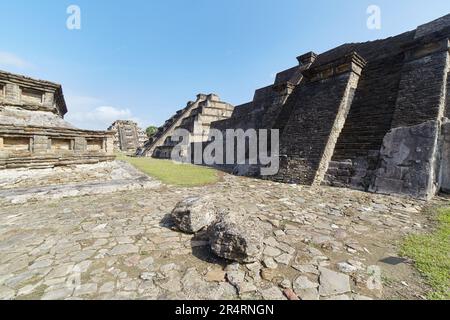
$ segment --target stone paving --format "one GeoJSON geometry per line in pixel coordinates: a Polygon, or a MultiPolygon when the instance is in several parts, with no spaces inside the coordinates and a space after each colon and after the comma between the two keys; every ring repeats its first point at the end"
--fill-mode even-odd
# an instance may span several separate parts
{"type": "Polygon", "coordinates": [[[221,182],[214,185],[192,188],[177,188],[159,184],[149,189],[131,190],[107,194],[90,195],[17,204],[3,201],[0,208],[0,299],[293,299],[419,299],[427,289],[409,263],[398,258],[396,245],[403,236],[412,232],[423,232],[427,227],[427,219],[421,212],[425,202],[328,187],[315,188],[283,184],[225,175],[221,182]],[[265,226],[264,254],[261,262],[245,265],[228,262],[214,256],[209,250],[207,239],[202,233],[193,236],[176,231],[168,216],[178,201],[190,196],[200,196],[206,194],[213,196],[218,206],[242,212],[259,218],[265,226]],[[395,263],[382,262],[387,257],[395,263]]]}
{"type": "Polygon", "coordinates": [[[109,194],[114,192],[156,187],[161,183],[150,178],[127,163],[122,161],[113,161],[94,164],[66,166],[60,167],[40,169],[29,169],[25,168],[4,170],[0,170],[0,199],[5,202],[9,202],[15,204],[22,204],[31,201],[38,201],[96,194],[109,194]]]}

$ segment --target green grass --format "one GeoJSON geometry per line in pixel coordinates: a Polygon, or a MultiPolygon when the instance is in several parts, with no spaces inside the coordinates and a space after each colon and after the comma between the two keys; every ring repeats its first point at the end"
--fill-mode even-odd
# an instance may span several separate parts
{"type": "Polygon", "coordinates": [[[166,184],[177,186],[189,187],[194,186],[201,186],[215,183],[219,181],[220,177],[218,171],[207,167],[191,165],[192,164],[177,164],[170,160],[162,160],[145,157],[129,157],[122,154],[117,154],[117,159],[120,160],[125,161],[131,164],[139,170],[149,175],[150,176],[159,180],[166,184]]]}
{"type": "Polygon", "coordinates": [[[425,278],[428,284],[433,288],[433,292],[429,294],[428,298],[434,300],[450,300],[450,207],[437,209],[437,225],[435,231],[429,234],[421,235],[413,235],[408,237],[404,242],[401,249],[401,254],[414,260],[417,268],[425,278]]]}

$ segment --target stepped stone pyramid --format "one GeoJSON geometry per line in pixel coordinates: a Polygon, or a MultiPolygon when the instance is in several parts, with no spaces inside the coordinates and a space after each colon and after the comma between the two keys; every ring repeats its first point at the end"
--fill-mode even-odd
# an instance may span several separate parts
{"type": "Polygon", "coordinates": [[[440,190],[450,190],[449,146],[450,90],[450,60],[449,56],[450,14],[410,31],[387,39],[361,43],[346,44],[318,55],[311,52],[298,57],[299,65],[279,73],[273,85],[257,90],[252,102],[237,106],[229,119],[212,123],[210,127],[222,130],[237,128],[246,129],[253,128],[280,129],[280,169],[277,175],[268,178],[280,182],[318,185],[323,184],[389,194],[402,194],[428,199],[440,190]]]}
{"type": "Polygon", "coordinates": [[[218,96],[214,94],[198,94],[196,101],[188,103],[184,109],[180,110],[160,127],[155,135],[145,143],[144,147],[137,150],[137,155],[144,156],[152,156],[156,158],[169,159],[173,148],[177,144],[171,138],[175,129],[185,129],[190,132],[190,143],[202,143],[208,140],[210,125],[212,122],[229,118],[233,111],[234,107],[226,102],[222,102],[218,96]]]}
{"type": "Polygon", "coordinates": [[[135,153],[138,148],[144,145],[148,138],[145,132],[140,128],[138,126],[136,122],[128,120],[116,120],[107,130],[115,132],[114,139],[114,149],[117,151],[128,152],[135,153]]]}
{"type": "MultiPolygon", "coordinates": [[[[210,129],[217,129],[224,132],[228,129],[277,129],[280,134],[280,150],[275,156],[279,156],[280,166],[277,174],[263,178],[285,183],[294,183],[308,185],[327,185],[388,194],[402,194],[428,200],[438,192],[450,190],[450,75],[450,14],[408,32],[385,39],[361,43],[349,43],[320,54],[309,52],[297,57],[298,65],[278,73],[272,85],[256,90],[252,101],[233,108],[229,104],[221,103],[226,111],[215,119],[212,115],[201,126],[196,114],[203,114],[207,108],[201,108],[206,104],[219,104],[215,97],[201,95],[166,122],[138,154],[157,157],[168,158],[175,143],[170,138],[174,129],[184,127],[189,129],[193,137],[204,147],[208,145],[207,134],[210,129]]],[[[232,163],[216,166],[222,169],[240,174],[259,175],[260,166],[253,168],[247,164],[232,163]]]]}

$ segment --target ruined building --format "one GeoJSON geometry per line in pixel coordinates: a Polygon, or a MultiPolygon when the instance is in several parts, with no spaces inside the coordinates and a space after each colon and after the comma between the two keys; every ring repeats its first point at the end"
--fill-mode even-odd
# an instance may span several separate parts
{"type": "Polygon", "coordinates": [[[33,79],[0,71],[0,169],[11,168],[30,167],[37,168],[76,164],[94,163],[113,160],[113,132],[108,132],[81,130],[74,127],[63,119],[67,109],[61,86],[51,82],[33,79]]]}
{"type": "Polygon", "coordinates": [[[114,150],[117,151],[128,152],[135,153],[138,148],[142,147],[148,138],[146,133],[138,127],[137,123],[132,121],[126,120],[116,120],[108,129],[108,131],[115,131],[114,140],[114,150]]]}
{"type": "Polygon", "coordinates": [[[280,169],[277,175],[270,177],[274,181],[310,185],[323,184],[389,194],[404,194],[427,200],[440,190],[450,190],[450,124],[448,120],[450,116],[450,59],[449,54],[450,14],[439,19],[421,26],[415,30],[386,39],[363,43],[346,44],[319,55],[310,52],[297,58],[300,65],[278,73],[273,85],[256,91],[253,101],[236,107],[231,118],[212,123],[210,127],[220,129],[253,128],[280,129],[280,169]]]}
{"type": "Polygon", "coordinates": [[[156,158],[169,159],[173,148],[178,142],[171,138],[176,129],[186,129],[190,134],[190,141],[193,143],[200,143],[208,141],[210,126],[212,122],[229,118],[233,112],[234,107],[226,102],[222,102],[218,96],[214,94],[204,95],[206,94],[199,94],[194,102],[190,101],[185,108],[179,111],[164,124],[150,140],[146,142],[145,146],[136,153],[141,156],[152,156],[156,158]]]}

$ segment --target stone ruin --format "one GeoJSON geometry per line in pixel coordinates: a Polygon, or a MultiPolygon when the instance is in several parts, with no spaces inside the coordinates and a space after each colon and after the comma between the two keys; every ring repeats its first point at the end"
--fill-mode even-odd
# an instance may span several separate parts
{"type": "Polygon", "coordinates": [[[218,96],[214,94],[204,95],[206,94],[198,94],[195,102],[190,101],[184,109],[180,110],[160,127],[154,136],[146,142],[143,148],[138,149],[137,155],[142,156],[151,156],[162,159],[170,159],[173,148],[178,142],[171,138],[176,129],[185,129],[189,131],[190,135],[190,141],[193,143],[202,143],[208,141],[210,127],[212,122],[229,118],[232,115],[234,107],[226,102],[222,102],[218,96]]]}
{"type": "Polygon", "coordinates": [[[191,197],[179,202],[173,210],[170,215],[177,229],[184,233],[193,234],[199,234],[206,229],[206,237],[208,240],[211,251],[219,257],[244,264],[252,263],[257,261],[262,257],[263,244],[264,224],[254,217],[249,217],[238,210],[231,211],[220,209],[214,204],[213,200],[207,197],[191,197]]]}
{"type": "Polygon", "coordinates": [[[115,131],[114,140],[114,150],[118,151],[135,153],[137,149],[143,146],[148,139],[147,134],[140,128],[136,122],[128,120],[116,120],[108,129],[108,131],[115,131]]]}
{"type": "MultiPolygon", "coordinates": [[[[386,194],[401,194],[428,200],[440,191],[450,191],[450,151],[449,143],[450,121],[450,55],[450,14],[439,19],[421,26],[414,30],[386,39],[362,43],[348,43],[319,55],[310,52],[298,57],[298,65],[277,74],[274,84],[256,91],[252,102],[235,107],[231,117],[211,123],[210,127],[224,131],[228,129],[278,129],[280,133],[280,169],[277,175],[268,178],[278,182],[312,185],[328,185],[386,194]]],[[[193,107],[189,105],[186,109],[170,120],[161,130],[156,143],[149,143],[147,155],[151,155],[171,134],[164,134],[170,126],[175,127],[179,125],[176,121],[193,107]]],[[[235,164],[230,168],[236,172],[242,164],[235,164]]],[[[229,165],[223,165],[223,170],[230,170],[229,165]]]]}
{"type": "Polygon", "coordinates": [[[425,199],[433,197],[439,190],[449,188],[445,172],[449,170],[445,160],[449,155],[443,152],[446,148],[445,135],[450,109],[448,92],[450,16],[419,27],[415,30],[388,39],[358,44],[347,44],[317,56],[313,64],[303,73],[304,77],[281,110],[275,126],[281,130],[281,168],[279,174],[273,178],[277,181],[316,185],[324,184],[389,194],[403,194],[425,199]]]}
{"type": "MultiPolygon", "coordinates": [[[[403,194],[422,199],[431,199],[438,191],[450,191],[450,107],[449,80],[450,62],[450,14],[403,34],[377,41],[345,44],[321,54],[310,52],[298,57],[299,65],[278,73],[273,84],[256,91],[252,101],[236,107],[221,101],[218,96],[199,94],[196,101],[190,103],[172,117],[141,148],[142,134],[134,123],[118,121],[110,128],[116,129],[116,143],[113,132],[80,130],[67,123],[63,118],[67,110],[60,85],[0,71],[0,168],[45,167],[98,162],[112,160],[114,148],[129,152],[137,148],[136,155],[169,158],[177,141],[171,138],[176,128],[188,129],[192,142],[207,146],[210,129],[275,129],[280,131],[280,169],[277,174],[268,178],[278,182],[312,185],[328,185],[386,194],[403,194]]],[[[238,170],[249,164],[222,165],[223,169],[246,174],[245,170],[238,170]]]]}
{"type": "Polygon", "coordinates": [[[0,71],[0,169],[19,168],[47,168],[77,164],[90,164],[114,160],[113,149],[113,132],[82,130],[76,128],[64,120],[67,109],[61,85],[46,81],[33,79],[22,76],[0,71]]]}

